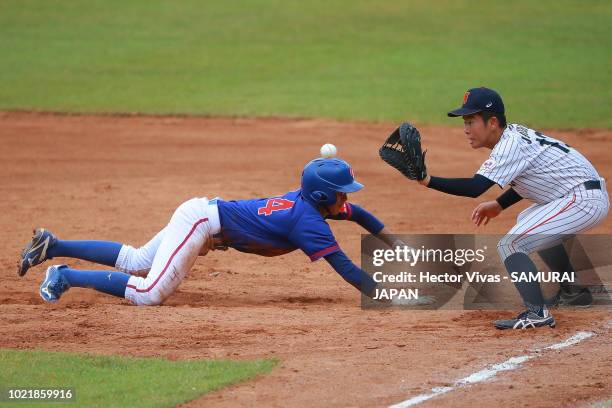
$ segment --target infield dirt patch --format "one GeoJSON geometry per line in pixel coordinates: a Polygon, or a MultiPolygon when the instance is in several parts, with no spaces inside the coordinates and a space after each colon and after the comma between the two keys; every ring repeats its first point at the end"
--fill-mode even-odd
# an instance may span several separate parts
{"type": "MultiPolygon", "coordinates": [[[[479,369],[531,349],[561,341],[579,330],[592,330],[598,335],[568,350],[553,352],[494,382],[479,385],[427,402],[423,406],[511,405],[512,400],[533,406],[582,405],[611,395],[610,340],[610,310],[555,311],[559,328],[526,332],[500,332],[493,329],[489,321],[514,312],[446,311],[361,311],[358,294],[323,262],[312,263],[300,252],[270,259],[234,252],[213,252],[199,259],[185,281],[165,306],[140,308],[86,289],[71,289],[57,305],[44,304],[37,292],[44,267],[35,267],[22,279],[16,275],[17,258],[33,227],[44,226],[65,239],[106,239],[140,246],[163,227],[179,204],[195,195],[231,199],[272,196],[298,187],[302,166],[317,155],[321,144],[336,143],[340,157],[350,162],[365,189],[349,198],[378,215],[396,233],[503,233],[510,228],[524,203],[515,206],[484,228],[476,229],[468,218],[477,200],[446,196],[408,181],[379,160],[376,150],[395,124],[349,123],[322,120],[226,119],[163,117],[69,116],[21,113],[0,113],[1,167],[0,220],[3,242],[0,259],[4,277],[0,286],[0,347],[27,348],[173,358],[280,358],[283,362],[271,375],[203,397],[187,406],[384,406],[449,383],[479,369]]],[[[464,140],[461,128],[422,126],[421,130],[431,173],[443,176],[470,176],[487,157],[488,151],[472,151],[464,140]]],[[[548,131],[583,152],[606,178],[612,177],[612,132],[600,130],[548,131]]],[[[351,222],[330,222],[341,247],[357,262],[361,229],[351,222]]],[[[592,232],[612,233],[610,218],[592,232]]],[[[91,269],[91,264],[69,260],[71,266],[91,269]]],[[[494,198],[500,191],[492,188],[483,199],[494,198]]]]}

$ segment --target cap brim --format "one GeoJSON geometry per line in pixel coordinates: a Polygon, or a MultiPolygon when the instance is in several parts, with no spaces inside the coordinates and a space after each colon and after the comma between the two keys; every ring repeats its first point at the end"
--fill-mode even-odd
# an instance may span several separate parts
{"type": "Polygon", "coordinates": [[[450,117],[456,117],[474,114],[482,111],[482,109],[472,108],[465,108],[463,107],[449,112],[446,114],[450,117]]]}
{"type": "Polygon", "coordinates": [[[356,192],[360,190],[364,187],[364,185],[356,181],[354,181],[350,184],[346,185],[341,188],[337,189],[336,191],[344,193],[351,193],[356,192]]]}

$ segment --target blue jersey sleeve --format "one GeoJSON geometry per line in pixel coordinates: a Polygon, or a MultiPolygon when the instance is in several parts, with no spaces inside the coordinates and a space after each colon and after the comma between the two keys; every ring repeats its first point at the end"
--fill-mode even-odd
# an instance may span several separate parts
{"type": "Polygon", "coordinates": [[[374,291],[377,285],[373,278],[360,268],[358,267],[341,251],[336,252],[325,257],[329,264],[348,282],[367,296],[372,297],[374,291]]]}
{"type": "Polygon", "coordinates": [[[317,260],[340,250],[335,238],[329,226],[322,217],[312,217],[304,216],[298,221],[289,235],[289,239],[293,244],[299,248],[313,261],[317,260]]]}
{"type": "Polygon", "coordinates": [[[349,220],[357,223],[371,234],[376,235],[380,233],[384,228],[384,224],[372,214],[360,206],[346,202],[337,216],[328,216],[329,219],[342,220],[349,220]]]}

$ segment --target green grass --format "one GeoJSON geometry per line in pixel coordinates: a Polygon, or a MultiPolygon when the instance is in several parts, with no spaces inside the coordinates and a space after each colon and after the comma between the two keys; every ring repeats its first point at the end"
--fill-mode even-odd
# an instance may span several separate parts
{"type": "Polygon", "coordinates": [[[99,0],[92,1],[4,0],[0,4],[0,109],[34,109],[77,112],[130,112],[221,115],[334,117],[342,119],[393,120],[410,119],[422,122],[458,125],[458,120],[446,119],[446,111],[459,105],[467,87],[484,85],[498,89],[506,101],[509,119],[532,125],[571,128],[590,126],[612,128],[612,50],[612,3],[605,0],[483,1],[435,0],[409,1],[329,0],[295,1],[291,0],[193,1],[139,0],[135,1],[99,0]]]}
{"type": "MultiPolygon", "coordinates": [[[[196,398],[206,393],[240,381],[244,381],[257,375],[270,372],[276,364],[275,360],[241,361],[215,360],[172,361],[159,358],[134,358],[114,356],[99,356],[69,353],[54,353],[40,350],[26,351],[0,349],[0,388],[5,390],[10,387],[39,387],[43,388],[64,387],[74,388],[75,394],[75,402],[53,403],[52,406],[109,407],[170,407],[196,398]]],[[[41,402],[28,403],[24,402],[8,403],[0,398],[0,406],[41,407],[41,402]]]]}

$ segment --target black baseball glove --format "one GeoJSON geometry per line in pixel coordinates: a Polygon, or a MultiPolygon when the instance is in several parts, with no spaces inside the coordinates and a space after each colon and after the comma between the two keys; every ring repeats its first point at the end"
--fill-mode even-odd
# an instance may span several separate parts
{"type": "Polygon", "coordinates": [[[421,181],[427,176],[425,161],[426,150],[424,153],[421,148],[420,135],[418,129],[409,123],[402,123],[387,139],[383,145],[379,150],[380,157],[387,163],[398,170],[409,179],[421,181]]]}

